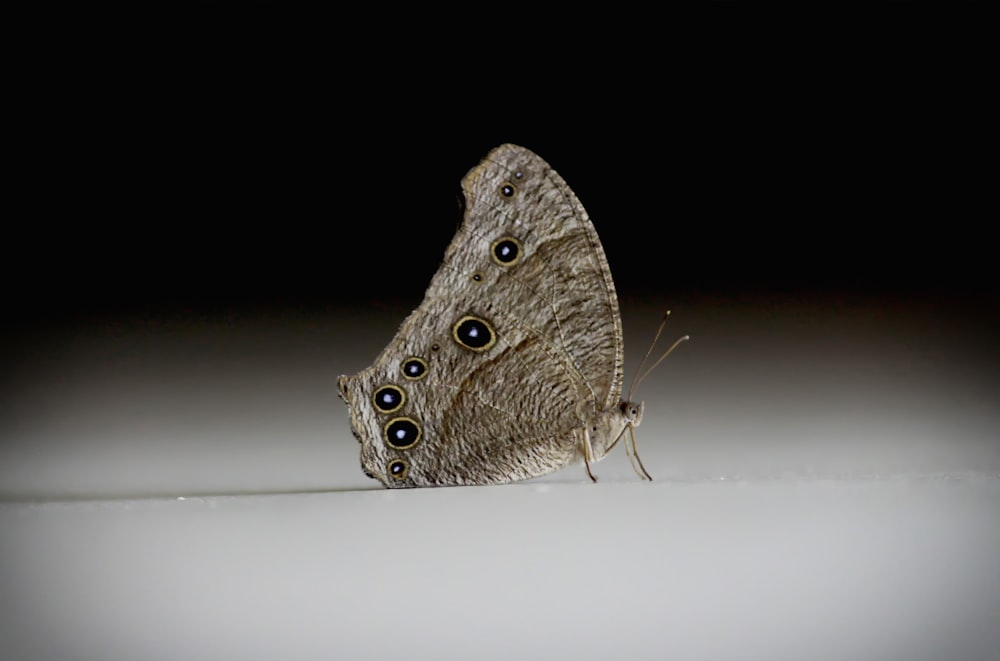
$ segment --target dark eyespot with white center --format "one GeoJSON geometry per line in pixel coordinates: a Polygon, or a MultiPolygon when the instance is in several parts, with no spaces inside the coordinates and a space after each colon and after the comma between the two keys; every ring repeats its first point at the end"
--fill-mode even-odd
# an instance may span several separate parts
{"type": "Polygon", "coordinates": [[[392,447],[396,449],[401,450],[412,448],[420,442],[422,436],[422,432],[418,422],[408,417],[397,417],[387,422],[384,428],[384,434],[386,442],[392,447]]]}
{"type": "Polygon", "coordinates": [[[401,368],[404,378],[411,380],[417,380],[426,375],[428,367],[426,362],[418,357],[414,356],[407,359],[403,364],[401,368]]]}
{"type": "Polygon", "coordinates": [[[406,398],[405,392],[397,386],[391,385],[380,387],[373,395],[373,403],[378,410],[383,413],[390,413],[399,410],[405,402],[406,398]]]}
{"type": "Polygon", "coordinates": [[[512,197],[515,192],[515,187],[509,183],[505,183],[500,189],[501,194],[505,197],[512,197]]]}
{"type": "Polygon", "coordinates": [[[492,346],[496,340],[496,335],[490,324],[486,320],[471,316],[464,316],[453,327],[453,337],[457,343],[465,348],[475,351],[484,351],[492,346]]]}
{"type": "Polygon", "coordinates": [[[491,244],[491,255],[494,261],[502,266],[508,267],[517,262],[522,252],[522,248],[520,242],[516,239],[512,237],[502,237],[491,244]]]}
{"type": "Polygon", "coordinates": [[[402,480],[406,478],[409,469],[409,465],[405,460],[399,459],[394,459],[388,463],[388,473],[391,478],[398,480],[402,480]]]}

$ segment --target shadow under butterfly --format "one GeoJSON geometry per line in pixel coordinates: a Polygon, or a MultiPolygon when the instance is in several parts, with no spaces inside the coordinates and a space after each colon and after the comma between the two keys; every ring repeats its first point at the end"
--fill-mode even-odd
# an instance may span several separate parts
{"type": "MultiPolygon", "coordinates": [[[[505,144],[491,151],[461,182],[466,202],[464,218],[418,308],[411,313],[373,365],[355,375],[339,377],[339,393],[349,407],[353,434],[360,441],[363,472],[390,487],[500,484],[540,476],[581,461],[592,480],[590,464],[603,458],[621,439],[638,475],[651,480],[636,452],[633,430],[642,422],[643,403],[622,398],[623,336],[617,295],[603,247],[585,209],[563,179],[541,157],[520,146],[505,144]]],[[[635,384],[686,338],[678,339],[635,384]]],[[[643,364],[663,330],[662,323],[643,364]]]]}

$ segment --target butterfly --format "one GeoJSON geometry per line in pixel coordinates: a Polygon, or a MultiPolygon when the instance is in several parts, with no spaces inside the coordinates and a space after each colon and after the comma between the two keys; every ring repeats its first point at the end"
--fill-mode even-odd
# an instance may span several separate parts
{"type": "Polygon", "coordinates": [[[582,461],[592,480],[591,464],[603,458],[622,438],[638,475],[651,479],[639,460],[632,430],[642,422],[644,404],[622,399],[623,341],[618,299],[603,246],[587,213],[569,186],[542,158],[524,147],[506,143],[494,149],[461,180],[466,203],[463,220],[425,294],[424,300],[403,322],[393,339],[367,370],[338,378],[339,394],[349,408],[352,432],[361,444],[362,471],[389,487],[499,484],[536,477],[582,461]]]}

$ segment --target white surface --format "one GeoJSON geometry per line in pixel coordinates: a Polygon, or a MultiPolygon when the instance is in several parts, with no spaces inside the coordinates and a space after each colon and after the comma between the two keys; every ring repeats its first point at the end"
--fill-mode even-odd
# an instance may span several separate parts
{"type": "MultiPolygon", "coordinates": [[[[673,333],[694,335],[641,389],[648,406],[638,445],[655,483],[639,483],[622,452],[597,465],[597,486],[573,468],[541,480],[499,487],[385,491],[363,476],[334,379],[369,363],[402,316],[391,310],[384,319],[350,314],[92,326],[27,347],[4,394],[0,481],[5,502],[0,505],[0,659],[27,659],[523,658],[822,659],[987,660],[1000,644],[1000,465],[997,378],[985,329],[936,306],[774,305],[761,302],[674,303],[673,333]]],[[[655,305],[626,316],[629,376],[658,319],[655,305]]]]}
{"type": "Polygon", "coordinates": [[[368,491],[308,495],[54,504],[0,508],[5,599],[3,651],[11,659],[247,659],[516,658],[831,659],[985,660],[999,647],[1000,577],[998,514],[1000,483],[996,478],[902,478],[886,480],[525,485],[398,492],[368,491]]]}

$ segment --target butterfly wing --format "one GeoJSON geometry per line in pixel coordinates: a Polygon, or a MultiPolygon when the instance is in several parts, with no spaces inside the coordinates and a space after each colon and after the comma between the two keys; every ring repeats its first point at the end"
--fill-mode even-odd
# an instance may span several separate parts
{"type": "Polygon", "coordinates": [[[505,144],[490,152],[462,181],[466,202],[465,219],[447,250],[420,306],[405,320],[396,336],[368,370],[340,380],[341,393],[350,406],[353,431],[361,442],[364,471],[390,486],[501,483],[555,471],[577,456],[579,444],[573,432],[594,415],[618,404],[622,381],[622,332],[616,293],[600,240],[581,203],[562,179],[546,162],[526,148],[505,144]]]}

